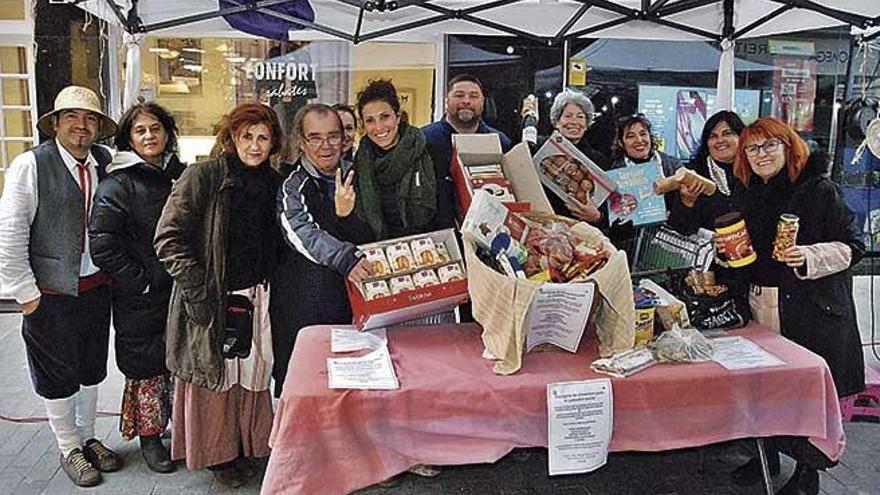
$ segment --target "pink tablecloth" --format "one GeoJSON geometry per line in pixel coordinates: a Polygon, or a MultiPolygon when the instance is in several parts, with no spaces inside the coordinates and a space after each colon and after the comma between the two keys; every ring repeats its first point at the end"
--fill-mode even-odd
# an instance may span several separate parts
{"type": "MultiPolygon", "coordinates": [[[[272,451],[261,493],[327,494],[346,493],[393,476],[416,464],[447,465],[494,462],[516,447],[547,446],[546,387],[548,383],[598,378],[587,366],[597,356],[596,341],[584,342],[578,354],[551,352],[527,354],[522,370],[512,376],[494,376],[490,362],[483,359],[479,328],[473,325],[389,329],[389,345],[401,388],[393,391],[328,390],[326,360],[329,355],[330,326],[310,327],[299,334],[276,415],[270,442],[272,451]]],[[[835,389],[825,362],[818,356],[769,331],[754,326],[737,331],[785,361],[786,366],[729,372],[715,363],[655,366],[626,379],[613,379],[614,423],[611,451],[657,451],[704,445],[733,439],[782,435],[804,436],[832,459],[840,457],[845,441],[835,389]]]]}

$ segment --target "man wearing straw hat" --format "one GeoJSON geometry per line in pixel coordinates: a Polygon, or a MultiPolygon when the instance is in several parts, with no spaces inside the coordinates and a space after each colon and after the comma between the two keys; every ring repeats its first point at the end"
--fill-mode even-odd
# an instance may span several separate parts
{"type": "Polygon", "coordinates": [[[61,452],[61,467],[77,486],[94,486],[101,482],[101,472],[117,471],[121,466],[121,459],[94,437],[98,385],[106,376],[110,312],[110,295],[103,275],[90,259],[86,232],[94,191],[111,157],[109,150],[94,143],[115,133],[117,124],[102,113],[98,97],[88,88],[69,86],[57,95],[53,110],[38,120],[39,130],[54,138],[16,157],[6,172],[6,185],[0,200],[0,293],[14,298],[21,306],[23,317],[22,330],[32,382],[36,393],[44,399],[49,422],[61,452]]]}

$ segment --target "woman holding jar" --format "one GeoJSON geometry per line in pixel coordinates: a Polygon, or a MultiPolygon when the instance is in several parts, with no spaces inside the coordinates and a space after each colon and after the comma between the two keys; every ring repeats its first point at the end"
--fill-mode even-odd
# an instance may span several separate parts
{"type": "Polygon", "coordinates": [[[115,331],[115,352],[117,365],[125,376],[121,410],[120,430],[125,441],[139,436],[143,457],[151,470],[161,473],[171,473],[176,469],[160,439],[168,423],[170,412],[170,381],[165,364],[165,332],[172,281],[160,263],[153,248],[153,238],[158,220],[173,183],[185,168],[176,155],[177,127],[173,118],[164,108],[155,103],[142,103],[129,108],[121,117],[115,140],[116,154],[107,169],[108,177],[100,183],[96,193],[89,232],[90,248],[94,262],[113,279],[113,324],[115,331]]]}
{"type": "Polygon", "coordinates": [[[438,212],[452,211],[453,204],[438,204],[439,198],[436,174],[424,137],[419,129],[409,124],[406,114],[402,111],[396,89],[390,80],[377,80],[369,83],[357,96],[357,108],[365,132],[355,156],[355,173],[354,182],[356,198],[354,213],[371,228],[376,241],[453,227],[438,220],[438,212]]]}
{"type": "MultiPolygon", "coordinates": [[[[855,224],[855,216],[845,202],[837,185],[826,177],[828,158],[820,153],[811,153],[808,146],[791,127],[777,118],[767,117],[758,120],[741,131],[734,169],[737,185],[742,191],[733,194],[737,208],[743,215],[758,259],[748,267],[752,290],[750,300],[754,317],[761,324],[781,331],[782,335],[824,358],[830,369],[839,397],[854,394],[864,390],[864,364],[853,299],[851,266],[859,261],[865,249],[855,224]],[[796,216],[799,226],[793,246],[780,250],[778,261],[773,255],[778,222],[783,214],[796,216]]],[[[774,438],[775,447],[795,458],[797,465],[794,475],[778,494],[815,494],[819,492],[818,470],[835,465],[803,438],[774,438]]],[[[734,478],[750,470],[748,464],[734,472],[734,478]]],[[[775,452],[771,456],[771,464],[779,464],[775,452]]],[[[758,465],[752,461],[752,471],[758,465]]]]}
{"type": "Polygon", "coordinates": [[[175,184],[157,227],[155,246],[160,259],[174,280],[168,318],[166,364],[175,378],[173,412],[172,459],[185,459],[188,470],[210,467],[223,485],[240,486],[256,472],[249,459],[267,456],[272,419],[271,397],[268,389],[272,366],[272,350],[266,282],[274,267],[281,236],[275,215],[276,194],[281,180],[269,163],[281,146],[284,138],[275,111],[258,103],[243,103],[231,111],[217,137],[218,157],[189,167],[175,184]],[[236,335],[252,337],[236,340],[232,350],[228,349],[227,314],[236,315],[236,335]],[[242,300],[242,296],[253,305],[250,314],[242,300]],[[231,300],[237,301],[238,308],[226,307],[231,300]]]}

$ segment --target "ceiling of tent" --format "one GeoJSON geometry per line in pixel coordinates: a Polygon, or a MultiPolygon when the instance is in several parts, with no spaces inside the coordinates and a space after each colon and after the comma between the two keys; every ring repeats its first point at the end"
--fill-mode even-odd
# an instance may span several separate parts
{"type": "MultiPolygon", "coordinates": [[[[880,25],[880,0],[683,0],[501,0],[489,1],[463,0],[310,0],[315,12],[315,23],[306,23],[305,30],[290,30],[291,38],[308,39],[331,37],[357,42],[372,40],[418,40],[435,38],[443,34],[513,35],[550,43],[574,37],[676,40],[721,39],[725,24],[725,3],[733,8],[728,31],[736,37],[752,37],[850,24],[862,28],[880,25]]],[[[217,0],[141,0],[137,3],[140,23],[132,29],[171,36],[232,37],[241,35],[217,15],[217,0]]],[[[110,7],[111,0],[87,0],[78,5],[102,18],[123,25],[132,0],[117,0],[118,13],[110,7]]],[[[255,0],[255,7],[277,4],[282,0],[255,0]]],[[[249,2],[237,0],[243,7],[249,2]]]]}

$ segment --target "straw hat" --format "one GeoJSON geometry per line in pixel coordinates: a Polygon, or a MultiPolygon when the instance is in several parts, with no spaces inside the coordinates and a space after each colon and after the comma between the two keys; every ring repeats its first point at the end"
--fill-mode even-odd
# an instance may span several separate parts
{"type": "Polygon", "coordinates": [[[63,110],[78,109],[95,113],[101,117],[96,140],[101,140],[116,134],[117,125],[112,119],[103,113],[99,99],[93,91],[87,88],[78,86],[68,86],[60,91],[56,97],[53,110],[40,117],[37,124],[38,129],[50,137],[55,137],[52,117],[63,110]]]}

